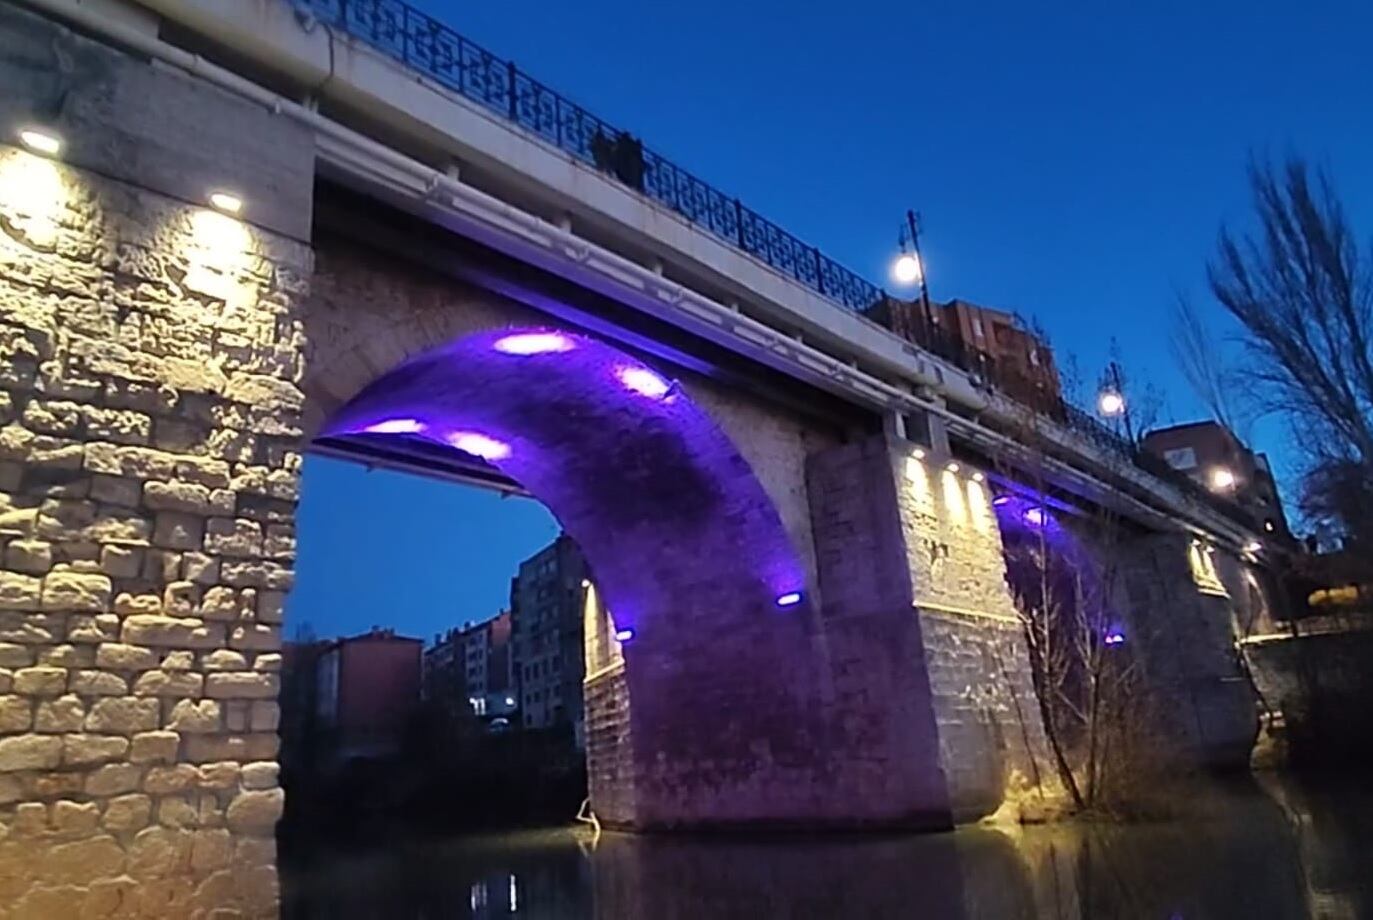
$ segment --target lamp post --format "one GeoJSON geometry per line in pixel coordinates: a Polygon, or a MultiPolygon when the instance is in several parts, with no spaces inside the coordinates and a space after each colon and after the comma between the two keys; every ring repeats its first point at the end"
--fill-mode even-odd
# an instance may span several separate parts
{"type": "Polygon", "coordinates": [[[1122,419],[1127,439],[1134,446],[1135,437],[1128,403],[1124,394],[1124,383],[1118,363],[1113,360],[1109,363],[1098,397],[1098,410],[1103,416],[1122,419]]]}
{"type": "Polygon", "coordinates": [[[901,226],[898,239],[900,253],[894,261],[892,267],[892,275],[899,284],[908,285],[918,281],[923,318],[927,330],[933,325],[933,316],[928,291],[925,268],[919,245],[919,234],[918,215],[909,208],[906,213],[906,220],[901,226]],[[906,251],[909,242],[911,252],[906,251]]]}

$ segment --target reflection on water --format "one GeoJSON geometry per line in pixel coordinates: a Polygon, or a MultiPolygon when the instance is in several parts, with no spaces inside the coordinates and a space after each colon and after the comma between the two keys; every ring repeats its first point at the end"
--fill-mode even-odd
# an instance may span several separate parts
{"type": "Polygon", "coordinates": [[[1186,821],[1124,826],[1059,825],[1013,831],[975,828],[939,835],[741,841],[730,838],[641,837],[605,833],[594,846],[581,830],[526,832],[401,848],[348,858],[318,859],[311,870],[287,874],[283,918],[308,918],[650,918],[956,918],[963,920],[1272,918],[1343,920],[1373,916],[1373,796],[1369,791],[1312,793],[1287,784],[1266,783],[1223,792],[1186,821]]]}

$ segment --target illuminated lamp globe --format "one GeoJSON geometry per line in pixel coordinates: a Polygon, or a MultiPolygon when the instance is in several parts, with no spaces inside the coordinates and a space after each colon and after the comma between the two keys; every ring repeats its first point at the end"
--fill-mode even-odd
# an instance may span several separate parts
{"type": "Polygon", "coordinates": [[[892,275],[895,281],[904,285],[909,285],[918,282],[922,276],[922,267],[920,261],[913,253],[902,253],[894,262],[892,266],[892,275]]]}
{"type": "Polygon", "coordinates": [[[1122,414],[1125,409],[1125,399],[1120,393],[1112,390],[1106,390],[1099,395],[1098,406],[1101,413],[1106,416],[1116,416],[1122,414]]]}

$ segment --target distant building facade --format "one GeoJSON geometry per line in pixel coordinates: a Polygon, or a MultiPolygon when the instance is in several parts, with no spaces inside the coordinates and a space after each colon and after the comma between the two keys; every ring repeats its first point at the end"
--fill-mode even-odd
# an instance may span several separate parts
{"type": "Polygon", "coordinates": [[[512,616],[510,611],[504,611],[493,619],[477,624],[469,624],[436,637],[435,644],[423,652],[424,692],[426,698],[456,715],[469,713],[487,722],[502,719],[509,725],[518,707],[518,689],[515,679],[512,643],[512,616]]]}
{"type": "Polygon", "coordinates": [[[368,633],[340,639],[287,644],[284,659],[283,725],[301,744],[329,760],[340,762],[359,757],[383,756],[396,752],[403,730],[420,702],[422,639],[398,636],[392,631],[375,628],[368,633]]]}
{"type": "Polygon", "coordinates": [[[582,681],[584,676],[583,615],[584,594],[583,582],[588,576],[588,568],[580,550],[571,538],[565,535],[522,563],[512,584],[511,605],[514,664],[519,691],[521,727],[533,729],[569,728],[578,747],[584,746],[582,681]]]}
{"type": "Polygon", "coordinates": [[[988,375],[1003,392],[1023,403],[1052,414],[1059,409],[1061,401],[1061,382],[1052,349],[1013,314],[958,299],[930,304],[928,317],[921,301],[905,301],[887,298],[867,313],[868,317],[908,340],[956,362],[966,369],[988,375]]]}
{"type": "Polygon", "coordinates": [[[1143,448],[1161,458],[1173,468],[1220,494],[1228,496],[1252,515],[1255,528],[1285,541],[1291,541],[1291,535],[1266,454],[1252,452],[1226,427],[1215,421],[1204,421],[1157,429],[1146,434],[1142,441],[1143,448]]]}

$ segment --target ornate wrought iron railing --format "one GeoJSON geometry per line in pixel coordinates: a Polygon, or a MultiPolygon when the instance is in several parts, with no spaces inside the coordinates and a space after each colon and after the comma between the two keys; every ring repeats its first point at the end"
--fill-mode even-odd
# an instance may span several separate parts
{"type": "Polygon", "coordinates": [[[682,167],[644,146],[636,138],[587,111],[516,67],[469,40],[431,16],[399,0],[292,0],[296,7],[308,11],[319,20],[379,50],[593,167],[606,170],[697,226],[846,308],[863,312],[884,296],[881,289],[682,167]]]}
{"type": "MultiPolygon", "coordinates": [[[[840,306],[875,319],[889,298],[885,291],[670,160],[643,146],[637,138],[605,121],[425,13],[400,0],[290,0],[296,8],[382,52],[593,167],[609,173],[709,233],[751,255],[840,306]]],[[[1183,491],[1234,516],[1240,511],[1078,408],[1055,397],[1053,405],[1035,407],[1104,450],[1174,484],[1183,491]]],[[[1003,390],[995,361],[957,339],[919,330],[906,333],[915,343],[1003,390]]]]}

